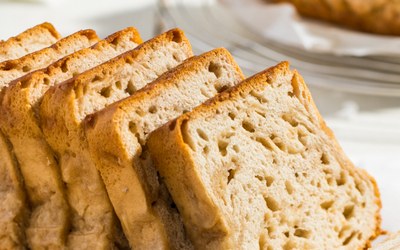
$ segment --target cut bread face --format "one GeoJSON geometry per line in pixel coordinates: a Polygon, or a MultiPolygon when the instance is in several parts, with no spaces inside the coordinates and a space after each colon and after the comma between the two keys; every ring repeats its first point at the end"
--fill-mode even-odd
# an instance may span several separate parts
{"type": "Polygon", "coordinates": [[[378,243],[374,246],[368,249],[375,250],[396,250],[400,249],[400,232],[396,232],[389,235],[386,239],[381,242],[378,243]]]}
{"type": "Polygon", "coordinates": [[[9,38],[5,41],[0,41],[0,62],[8,60],[16,59],[24,56],[35,51],[37,51],[49,46],[57,42],[61,37],[52,24],[46,22],[41,24],[40,24],[26,30],[14,37],[9,38]]]}
{"type": "MultiPolygon", "coordinates": [[[[65,226],[67,222],[67,209],[65,198],[58,171],[54,171],[54,182],[47,182],[48,176],[43,173],[34,171],[29,167],[19,169],[23,177],[28,200],[31,211],[26,231],[26,235],[28,244],[31,248],[50,247],[62,246],[65,238],[65,226]]],[[[63,57],[69,54],[92,45],[99,40],[95,32],[91,30],[84,30],[62,39],[50,47],[35,52],[22,57],[18,59],[6,61],[0,64],[0,90],[7,86],[9,82],[32,71],[45,67],[63,57]]],[[[0,136],[5,143],[0,143],[0,154],[2,156],[11,154],[9,141],[2,132],[0,136]],[[8,144],[8,147],[3,146],[8,144]]],[[[15,176],[14,173],[18,167],[13,164],[4,164],[2,170],[4,175],[15,176]]],[[[18,180],[14,179],[14,186],[10,186],[6,185],[2,188],[6,194],[10,194],[15,191],[16,185],[22,186],[22,183],[17,184],[18,180]]],[[[19,220],[19,214],[18,210],[10,211],[9,221],[19,220]]],[[[24,156],[33,160],[41,157],[41,155],[32,154],[28,151],[23,151],[24,156]]],[[[0,185],[6,184],[2,182],[0,185]]]]}
{"type": "MultiPolygon", "coordinates": [[[[38,108],[45,92],[51,87],[71,78],[76,75],[96,66],[122,53],[132,49],[142,42],[139,34],[135,28],[126,28],[100,41],[91,47],[80,50],[63,58],[44,69],[33,72],[10,83],[9,87],[4,90],[0,115],[0,126],[12,144],[21,169],[28,176],[33,170],[50,178],[55,178],[53,172],[57,172],[58,166],[54,153],[47,143],[41,130],[38,108]],[[37,155],[33,158],[28,156],[27,151],[32,152],[28,155],[37,155]]],[[[69,217],[71,222],[66,246],[73,249],[109,249],[113,247],[114,241],[118,239],[116,229],[111,225],[116,225],[114,213],[104,188],[98,192],[95,200],[85,200],[79,199],[79,192],[75,196],[67,194],[67,200],[71,208],[69,217]],[[89,202],[98,207],[90,212],[85,211],[89,202]]]]}
{"type": "Polygon", "coordinates": [[[165,187],[160,183],[145,146],[146,139],[149,133],[169,120],[186,112],[223,90],[239,82],[243,79],[242,73],[230,54],[224,49],[217,49],[198,56],[192,57],[128,98],[113,104],[101,111],[87,118],[85,126],[91,154],[100,172],[115,210],[124,227],[124,231],[133,248],[142,249],[189,249],[193,248],[185,233],[181,220],[165,187]]]}
{"type": "Polygon", "coordinates": [[[70,80],[49,89],[46,93],[41,104],[40,113],[42,128],[47,140],[57,155],[63,178],[67,188],[68,199],[79,200],[80,204],[86,204],[86,212],[96,211],[100,204],[92,204],[100,194],[106,197],[104,186],[100,176],[89,155],[88,146],[84,133],[82,122],[86,115],[91,114],[114,102],[127,97],[150,82],[157,78],[163,73],[179,64],[184,60],[192,55],[191,45],[180,29],[174,29],[143,43],[133,50],[127,52],[107,62],[81,74],[70,80]]]}
{"type": "Polygon", "coordinates": [[[325,125],[301,76],[295,71],[290,70],[288,63],[284,62],[246,80],[195,109],[170,122],[151,134],[147,145],[159,172],[166,184],[180,212],[188,232],[197,248],[203,249],[362,249],[380,232],[380,197],[375,181],[365,172],[354,167],[337,143],[332,132],[325,125]]]}

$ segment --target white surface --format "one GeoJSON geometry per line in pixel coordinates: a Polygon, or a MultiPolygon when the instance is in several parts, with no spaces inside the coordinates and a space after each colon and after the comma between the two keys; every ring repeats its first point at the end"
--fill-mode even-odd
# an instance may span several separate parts
{"type": "MultiPolygon", "coordinates": [[[[392,98],[357,95],[318,89],[311,89],[314,97],[328,124],[336,134],[342,146],[356,165],[364,168],[375,177],[381,190],[383,206],[382,213],[384,229],[392,231],[400,230],[400,99],[392,98]]],[[[82,28],[94,28],[102,37],[126,26],[137,26],[144,38],[152,37],[155,10],[151,8],[155,1],[137,0],[132,1],[124,0],[111,1],[99,0],[80,1],[76,0],[68,0],[60,1],[44,0],[40,3],[30,3],[6,1],[0,1],[0,39],[4,39],[38,23],[45,21],[51,21],[64,36],[82,28]]]]}
{"type": "Polygon", "coordinates": [[[338,54],[339,55],[354,55],[358,56],[369,55],[392,55],[400,56],[400,38],[375,35],[342,29],[332,25],[313,21],[300,17],[292,6],[288,4],[267,4],[265,0],[223,0],[226,6],[230,7],[237,16],[243,20],[249,27],[263,35],[267,38],[310,51],[338,54]]]}

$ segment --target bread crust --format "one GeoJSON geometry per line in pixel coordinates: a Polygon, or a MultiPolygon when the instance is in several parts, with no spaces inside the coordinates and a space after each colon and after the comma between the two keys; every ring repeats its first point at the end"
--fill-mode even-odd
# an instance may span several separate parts
{"type": "MultiPolygon", "coordinates": [[[[229,100],[233,101],[243,97],[253,90],[259,90],[272,83],[281,75],[290,73],[288,62],[282,62],[276,66],[259,73],[246,80],[242,83],[216,96],[193,110],[168,123],[151,133],[148,142],[148,146],[152,156],[161,175],[164,179],[184,219],[185,225],[191,233],[191,238],[198,248],[206,247],[211,248],[215,247],[215,241],[222,239],[216,246],[229,249],[234,248],[231,241],[223,240],[231,231],[221,212],[208,192],[199,190],[204,190],[204,185],[201,175],[196,167],[196,163],[192,155],[190,145],[185,137],[186,123],[198,118],[211,119],[223,102],[229,100]],[[190,200],[198,201],[196,206],[192,206],[190,200]],[[196,217],[202,218],[201,222],[196,217]]],[[[363,249],[369,246],[371,240],[380,234],[380,211],[381,205],[379,193],[375,180],[364,171],[356,168],[345,155],[336,140],[332,132],[326,125],[318,111],[306,86],[300,75],[295,70],[293,74],[295,81],[294,94],[303,93],[297,97],[302,101],[312,106],[311,110],[317,118],[321,129],[331,140],[342,159],[347,170],[351,173],[356,172],[364,178],[369,180],[374,189],[376,209],[374,221],[374,231],[359,249],[363,249]]]]}
{"type": "Polygon", "coordinates": [[[13,59],[16,59],[25,55],[44,48],[49,46],[53,44],[62,37],[58,32],[53,26],[53,25],[47,22],[42,23],[26,30],[14,37],[9,38],[5,41],[0,41],[0,62],[13,59]]]}
{"type": "Polygon", "coordinates": [[[356,30],[384,35],[389,35],[396,36],[400,35],[400,4],[396,1],[389,1],[379,0],[364,2],[366,1],[352,0],[279,0],[273,0],[276,2],[287,2],[293,4],[301,15],[338,24],[345,27],[356,30]]]}

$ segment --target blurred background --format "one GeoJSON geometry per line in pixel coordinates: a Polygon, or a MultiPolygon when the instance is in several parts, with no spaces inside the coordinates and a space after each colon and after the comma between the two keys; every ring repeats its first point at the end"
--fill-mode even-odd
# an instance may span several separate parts
{"type": "Polygon", "coordinates": [[[358,166],[364,168],[377,179],[381,192],[383,203],[383,228],[391,231],[400,230],[400,148],[400,37],[388,37],[373,35],[346,30],[328,24],[307,20],[298,16],[292,7],[285,5],[273,5],[261,0],[186,0],[116,0],[112,1],[100,0],[54,0],[8,1],[0,0],[0,39],[6,39],[30,27],[45,21],[53,23],[57,30],[64,36],[81,29],[95,29],[101,38],[128,26],[135,26],[145,40],[173,27],[178,27],[184,30],[189,38],[196,54],[218,47],[226,47],[233,55],[248,77],[285,59],[303,75],[310,88],[319,109],[352,161],[358,166]]]}

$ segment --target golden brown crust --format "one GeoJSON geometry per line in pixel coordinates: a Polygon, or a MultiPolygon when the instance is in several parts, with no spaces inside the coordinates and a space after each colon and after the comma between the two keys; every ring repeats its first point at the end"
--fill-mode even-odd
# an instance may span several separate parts
{"type": "Polygon", "coordinates": [[[14,37],[12,37],[5,41],[0,41],[0,59],[8,60],[17,58],[22,56],[26,53],[31,53],[36,50],[41,48],[49,46],[54,43],[62,37],[53,26],[51,23],[46,22],[28,29],[14,37]],[[20,52],[17,52],[16,49],[20,49],[20,52]]]}
{"type": "Polygon", "coordinates": [[[323,0],[273,0],[276,2],[288,2],[293,4],[301,15],[331,22],[353,29],[368,32],[385,35],[400,35],[400,5],[398,1],[385,1],[379,0],[364,2],[366,1],[352,0],[335,0],[331,1],[323,0]]]}
{"type": "MultiPolygon", "coordinates": [[[[211,213],[209,211],[219,212],[214,209],[215,205],[212,199],[205,194],[201,197],[202,193],[195,192],[197,186],[202,186],[202,180],[195,167],[190,167],[196,165],[188,145],[184,138],[185,122],[202,117],[205,119],[213,117],[221,102],[228,100],[233,101],[241,98],[247,95],[251,90],[262,90],[266,85],[275,82],[275,77],[286,74],[290,71],[288,62],[282,62],[276,66],[261,72],[209,100],[192,111],[183,115],[176,119],[169,122],[150,134],[148,145],[151,152],[155,156],[156,166],[163,166],[159,170],[162,176],[167,179],[167,186],[169,176],[173,176],[174,180],[178,179],[183,180],[187,179],[191,181],[189,187],[183,181],[179,183],[172,181],[177,186],[170,186],[170,188],[187,190],[193,196],[197,196],[195,200],[201,200],[201,206],[191,208],[179,206],[181,202],[194,197],[182,197],[186,194],[180,194],[174,197],[178,207],[185,217],[185,210],[196,210],[200,214],[209,216],[209,218],[223,218],[217,214],[211,213]],[[171,162],[181,162],[178,164],[169,164],[167,159],[172,158],[171,162]],[[177,168],[185,165],[185,169],[177,168]]],[[[298,84],[294,87],[301,90],[301,96],[297,96],[302,102],[312,106],[312,111],[317,118],[320,126],[324,133],[329,137],[345,163],[344,166],[351,174],[355,172],[363,177],[364,180],[369,180],[374,189],[375,197],[375,203],[378,208],[375,215],[375,231],[365,243],[365,247],[369,246],[371,240],[380,234],[380,211],[381,205],[379,191],[375,180],[363,170],[356,168],[344,154],[341,148],[337,142],[332,132],[326,125],[318,111],[306,86],[304,81],[299,74],[295,70],[293,73],[296,82],[291,84],[298,84]]],[[[215,220],[211,229],[221,235],[228,231],[223,220],[215,220]]],[[[192,240],[204,233],[201,228],[197,228],[196,225],[191,225],[197,233],[197,237],[192,235],[192,240]]],[[[186,219],[188,221],[195,219],[188,213],[186,219]]],[[[229,242],[223,242],[224,246],[229,248],[229,242]]],[[[300,95],[295,92],[294,95],[300,95]]]]}

